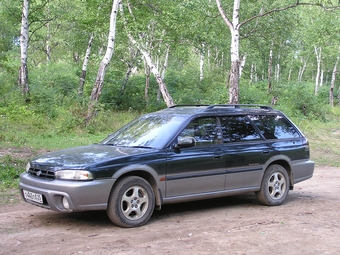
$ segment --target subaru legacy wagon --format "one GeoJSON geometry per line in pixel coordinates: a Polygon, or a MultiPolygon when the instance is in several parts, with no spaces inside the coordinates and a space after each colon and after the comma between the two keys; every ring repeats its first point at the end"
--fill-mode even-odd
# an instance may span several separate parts
{"type": "Polygon", "coordinates": [[[310,160],[310,147],[307,139],[303,134],[283,113],[268,106],[254,105],[186,105],[175,106],[139,117],[110,135],[100,143],[57,151],[35,158],[27,164],[26,172],[21,174],[19,187],[22,197],[27,202],[51,210],[63,212],[71,212],[91,210],[106,210],[111,221],[121,227],[136,227],[147,223],[155,209],[160,210],[163,204],[175,203],[255,192],[259,203],[270,206],[280,205],[286,200],[289,191],[298,183],[312,177],[314,170],[314,162],[310,160]]]}

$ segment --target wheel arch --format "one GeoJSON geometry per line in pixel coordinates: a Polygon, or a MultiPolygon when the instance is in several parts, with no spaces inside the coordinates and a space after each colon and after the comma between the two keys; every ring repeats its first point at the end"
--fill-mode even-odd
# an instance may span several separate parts
{"type": "Polygon", "coordinates": [[[146,180],[151,186],[153,190],[155,197],[155,206],[157,210],[161,210],[162,198],[161,187],[159,186],[162,186],[163,182],[159,181],[159,176],[157,172],[152,168],[150,166],[144,165],[131,165],[118,170],[111,178],[116,179],[115,183],[112,188],[111,193],[120,179],[130,176],[137,176],[142,178],[146,180]]]}
{"type": "MultiPolygon", "coordinates": [[[[281,166],[285,168],[288,174],[289,178],[289,189],[292,190],[293,190],[294,184],[294,180],[291,166],[290,161],[291,161],[287,156],[281,155],[274,158],[273,158],[265,164],[263,169],[266,170],[270,165],[276,164],[281,166]]],[[[262,173],[264,174],[265,171],[262,173]]]]}

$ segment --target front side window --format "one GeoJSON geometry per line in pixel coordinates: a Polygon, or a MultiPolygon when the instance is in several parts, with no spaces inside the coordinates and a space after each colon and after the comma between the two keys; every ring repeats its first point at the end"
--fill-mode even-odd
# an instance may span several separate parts
{"type": "Polygon", "coordinates": [[[295,138],[300,137],[299,133],[295,128],[284,116],[278,115],[252,115],[254,116],[249,116],[254,123],[259,129],[260,130],[262,135],[267,139],[276,139],[295,138]]]}
{"type": "Polygon", "coordinates": [[[202,145],[215,144],[220,142],[221,138],[219,128],[216,117],[209,117],[207,118],[198,118],[190,122],[186,128],[180,133],[179,137],[194,137],[197,145],[202,145]]]}
{"type": "Polygon", "coordinates": [[[225,117],[221,117],[221,125],[222,129],[223,141],[224,143],[235,142],[245,141],[260,140],[261,138],[260,136],[253,127],[245,116],[227,116],[225,117]]]}

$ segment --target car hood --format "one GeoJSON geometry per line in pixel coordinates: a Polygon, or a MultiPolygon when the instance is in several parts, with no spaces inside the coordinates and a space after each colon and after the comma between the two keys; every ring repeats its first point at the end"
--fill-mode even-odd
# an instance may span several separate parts
{"type": "Polygon", "coordinates": [[[64,169],[83,169],[94,164],[99,164],[116,159],[118,160],[124,157],[127,157],[153,151],[153,149],[147,148],[141,148],[119,147],[108,145],[95,144],[95,145],[86,146],[78,147],[57,151],[43,155],[35,159],[30,162],[32,168],[36,168],[54,171],[64,169]]]}

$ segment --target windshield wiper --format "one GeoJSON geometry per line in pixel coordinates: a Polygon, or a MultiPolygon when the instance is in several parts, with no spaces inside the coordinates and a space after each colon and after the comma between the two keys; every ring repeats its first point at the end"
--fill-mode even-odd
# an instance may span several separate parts
{"type": "Polygon", "coordinates": [[[128,146],[126,147],[137,148],[143,148],[152,149],[152,147],[144,146],[128,146]]]}
{"type": "Polygon", "coordinates": [[[152,147],[146,146],[136,146],[122,145],[118,143],[119,144],[111,143],[107,143],[102,145],[113,146],[121,147],[132,148],[141,148],[152,149],[152,147]]]}

